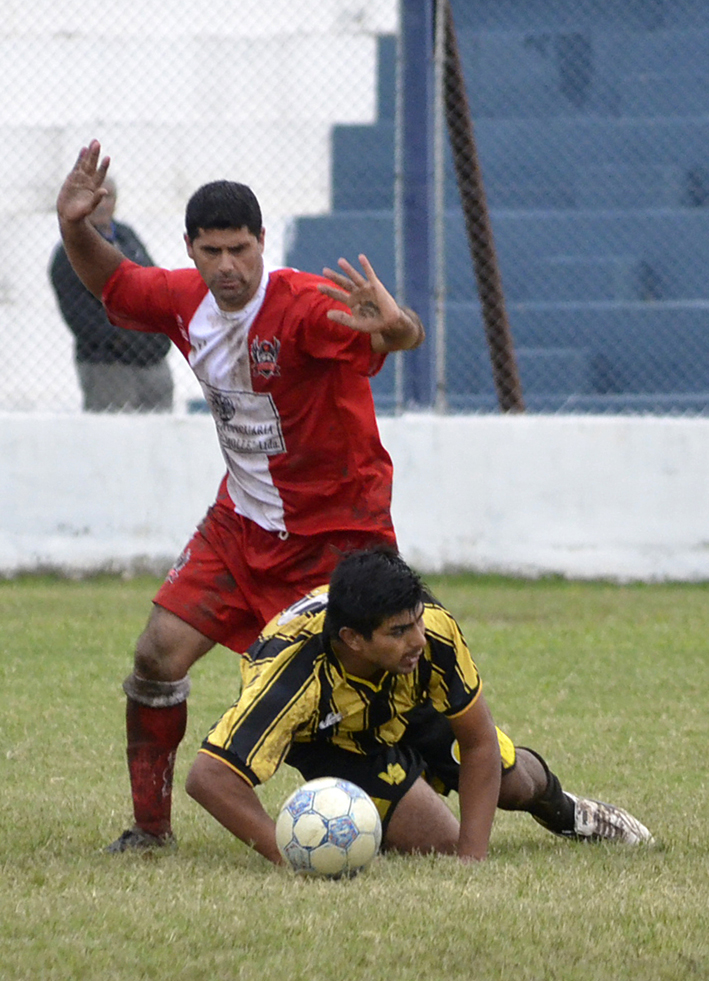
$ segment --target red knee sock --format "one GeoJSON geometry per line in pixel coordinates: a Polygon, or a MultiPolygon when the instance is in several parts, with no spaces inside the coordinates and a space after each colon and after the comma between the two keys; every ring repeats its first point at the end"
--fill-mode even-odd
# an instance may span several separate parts
{"type": "Polygon", "coordinates": [[[129,697],[127,701],[126,719],[127,737],[127,754],[136,826],[159,837],[171,833],[171,811],[172,787],[176,750],[185,733],[187,718],[187,702],[183,701],[171,707],[151,707],[138,703],[129,697]]]}

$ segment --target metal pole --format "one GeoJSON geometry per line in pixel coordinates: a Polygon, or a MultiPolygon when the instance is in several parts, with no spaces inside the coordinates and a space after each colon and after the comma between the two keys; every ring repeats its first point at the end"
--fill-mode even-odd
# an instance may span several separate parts
{"type": "Polygon", "coordinates": [[[445,233],[446,229],[445,212],[445,111],[444,90],[446,55],[445,35],[446,13],[442,4],[437,3],[435,10],[434,71],[434,108],[433,129],[434,151],[434,173],[433,177],[434,219],[433,235],[434,249],[434,323],[435,353],[435,386],[434,409],[440,413],[445,413],[448,407],[447,394],[446,355],[447,336],[446,327],[446,262],[445,233]]]}

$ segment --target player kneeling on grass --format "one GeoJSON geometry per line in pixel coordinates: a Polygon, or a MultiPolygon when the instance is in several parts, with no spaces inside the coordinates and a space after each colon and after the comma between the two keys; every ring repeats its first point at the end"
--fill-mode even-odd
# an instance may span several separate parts
{"type": "Polygon", "coordinates": [[[533,750],[516,746],[496,727],[481,691],[481,680],[458,624],[449,612],[432,598],[419,578],[394,551],[377,549],[350,554],[339,563],[328,587],[315,590],[270,622],[242,662],[243,694],[209,732],[188,777],[187,792],[232,833],[278,865],[282,862],[276,843],[275,823],[262,806],[253,788],[271,777],[283,761],[298,769],[306,781],[321,776],[340,776],[362,787],[375,801],[383,822],[383,847],[403,852],[437,852],[457,855],[464,860],[484,860],[496,808],[526,811],[551,832],[574,840],[608,840],[632,844],[652,840],[648,830],[622,808],[566,793],[541,756],[533,750]],[[442,799],[451,789],[459,793],[460,823],[442,799]]]}

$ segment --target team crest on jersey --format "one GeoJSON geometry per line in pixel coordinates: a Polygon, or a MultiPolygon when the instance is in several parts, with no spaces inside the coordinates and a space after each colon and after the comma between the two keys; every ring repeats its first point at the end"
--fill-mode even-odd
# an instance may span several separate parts
{"type": "Polygon", "coordinates": [[[211,409],[221,422],[225,424],[229,422],[234,416],[236,412],[236,407],[232,400],[218,392],[210,392],[208,397],[211,409]]]}
{"type": "Polygon", "coordinates": [[[261,376],[268,379],[280,375],[280,368],[278,364],[278,358],[281,344],[278,339],[261,341],[256,335],[251,344],[252,374],[261,376]]]}

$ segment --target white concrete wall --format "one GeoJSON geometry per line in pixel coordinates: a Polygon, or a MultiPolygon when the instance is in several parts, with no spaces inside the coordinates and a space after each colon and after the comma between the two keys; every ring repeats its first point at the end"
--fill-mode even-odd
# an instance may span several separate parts
{"type": "MultiPolygon", "coordinates": [[[[601,577],[622,580],[709,580],[709,419],[551,417],[442,417],[410,415],[380,420],[382,436],[396,464],[394,516],[403,554],[424,572],[464,569],[530,576],[553,573],[575,578],[601,577]]],[[[0,574],[9,575],[25,570],[57,569],[73,575],[98,570],[166,569],[214,497],[223,468],[210,417],[55,416],[0,414],[0,574]]]]}
{"type": "Polygon", "coordinates": [[[382,421],[382,433],[396,463],[395,512],[402,549],[413,563],[428,570],[468,569],[534,576],[557,573],[572,578],[608,577],[620,580],[700,580],[709,578],[709,420],[646,417],[423,417],[382,421]]]}

